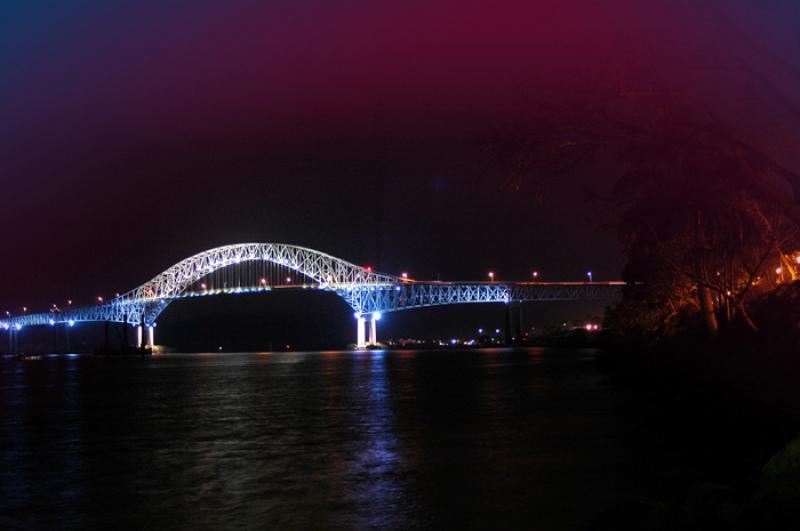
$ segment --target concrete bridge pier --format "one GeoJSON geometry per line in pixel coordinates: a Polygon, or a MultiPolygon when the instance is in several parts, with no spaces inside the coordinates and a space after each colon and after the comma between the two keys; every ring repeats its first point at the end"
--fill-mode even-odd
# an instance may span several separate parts
{"type": "Polygon", "coordinates": [[[360,315],[356,315],[357,323],[357,341],[356,345],[358,349],[362,349],[366,348],[367,344],[366,339],[366,319],[360,315]]]}
{"type": "Polygon", "coordinates": [[[523,327],[522,320],[523,322],[522,309],[522,301],[516,300],[518,301],[513,301],[509,304],[510,308],[511,316],[510,328],[512,337],[512,343],[517,344],[523,343],[523,327]]]}
{"type": "Polygon", "coordinates": [[[371,315],[370,319],[369,340],[369,344],[377,344],[377,322],[380,318],[380,314],[376,312],[371,315]]]}
{"type": "Polygon", "coordinates": [[[144,335],[144,330],[142,326],[137,326],[137,347],[144,346],[152,349],[154,346],[154,326],[147,326],[147,341],[145,345],[144,341],[143,333],[144,335]]]}
{"type": "Polygon", "coordinates": [[[510,302],[505,302],[505,320],[504,333],[503,337],[505,345],[511,345],[513,341],[512,330],[512,318],[513,304],[510,302]]]}
{"type": "Polygon", "coordinates": [[[506,345],[515,344],[523,343],[523,328],[522,301],[517,300],[513,300],[505,304],[505,327],[504,340],[506,345]]]}
{"type": "Polygon", "coordinates": [[[19,354],[19,341],[20,329],[16,329],[13,327],[11,327],[10,330],[12,342],[11,343],[12,354],[19,354]]]}
{"type": "Polygon", "coordinates": [[[381,316],[380,312],[375,312],[367,317],[361,314],[356,314],[357,324],[357,341],[356,345],[358,349],[365,349],[368,345],[377,343],[377,321],[380,320],[381,316]],[[367,320],[369,320],[369,326],[367,329],[367,320]]]}

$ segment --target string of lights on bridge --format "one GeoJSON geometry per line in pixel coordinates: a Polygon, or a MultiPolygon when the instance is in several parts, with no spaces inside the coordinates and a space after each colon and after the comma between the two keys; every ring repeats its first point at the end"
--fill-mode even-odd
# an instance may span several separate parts
{"type": "Polygon", "coordinates": [[[377,344],[377,323],[384,313],[434,306],[471,303],[505,303],[529,301],[589,300],[612,297],[624,283],[620,282],[595,283],[591,270],[586,273],[588,281],[572,282],[541,282],[539,271],[532,271],[529,279],[522,281],[500,281],[494,270],[487,272],[486,280],[461,282],[424,281],[412,279],[405,270],[398,276],[377,272],[370,266],[359,266],[316,250],[287,244],[247,243],[219,247],[202,252],[181,261],[135,289],[107,301],[101,294],[90,306],[78,307],[70,299],[64,309],[53,303],[47,312],[31,313],[23,306],[23,315],[15,316],[8,310],[4,319],[0,318],[0,327],[17,333],[24,327],[62,324],[71,328],[78,322],[114,322],[136,326],[141,343],[147,330],[148,346],[153,346],[156,321],[167,306],[179,299],[217,295],[267,292],[280,289],[311,289],[335,293],[352,308],[357,325],[357,347],[364,348],[370,344],[377,344]]]}
{"type": "MultiPolygon", "coordinates": [[[[194,290],[188,290],[176,298],[192,298],[225,294],[247,294],[267,292],[277,289],[314,289],[316,285],[309,283],[296,283],[290,271],[284,275],[279,272],[270,270],[271,263],[267,262],[270,266],[264,267],[265,262],[258,262],[262,267],[260,271],[249,271],[245,276],[249,281],[242,285],[241,281],[235,286],[227,286],[226,279],[231,277],[220,272],[230,270],[221,270],[213,273],[213,277],[197,283],[194,290]]],[[[485,274],[489,282],[500,281],[494,270],[490,270],[485,274]]],[[[56,314],[63,312],[58,304],[52,303],[47,311],[56,314]]],[[[407,271],[402,271],[399,276],[403,281],[414,282],[407,271]]],[[[92,304],[104,304],[106,297],[98,295],[93,299],[92,304]]],[[[532,281],[540,281],[541,275],[537,269],[531,272],[532,281]]],[[[71,308],[75,301],[68,298],[65,302],[65,308],[71,308]]],[[[27,314],[31,308],[27,305],[20,308],[21,314],[27,314]]],[[[8,319],[16,315],[9,310],[5,310],[4,314],[8,319]]],[[[586,275],[589,282],[593,282],[593,273],[589,270],[586,275]]],[[[373,270],[372,265],[365,265],[364,267],[368,272],[373,270]]],[[[67,321],[68,326],[74,326],[74,321],[67,321]]],[[[247,262],[244,268],[248,268],[251,263],[247,262]]],[[[56,321],[52,319],[51,326],[55,325],[56,321]]],[[[118,292],[113,296],[120,297],[120,293],[118,292]]],[[[237,278],[241,280],[241,275],[237,278]]]]}

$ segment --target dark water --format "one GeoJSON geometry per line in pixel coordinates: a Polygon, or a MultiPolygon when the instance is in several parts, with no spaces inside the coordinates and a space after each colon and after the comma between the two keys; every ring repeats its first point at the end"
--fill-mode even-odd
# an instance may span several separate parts
{"type": "Polygon", "coordinates": [[[60,356],[25,362],[4,358],[0,363],[0,527],[84,528],[133,527],[164,528],[271,528],[278,529],[343,528],[488,528],[581,529],[609,517],[620,503],[659,495],[675,459],[649,419],[648,405],[630,392],[613,386],[593,361],[593,351],[530,349],[517,351],[224,354],[164,355],[142,360],[60,356]]]}

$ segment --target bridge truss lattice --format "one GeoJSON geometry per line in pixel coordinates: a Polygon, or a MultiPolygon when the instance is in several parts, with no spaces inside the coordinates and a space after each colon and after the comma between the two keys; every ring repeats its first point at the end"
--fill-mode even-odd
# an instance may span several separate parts
{"type": "MultiPolygon", "coordinates": [[[[471,303],[496,303],[516,301],[542,301],[606,299],[615,295],[623,283],[535,283],[471,282],[421,282],[376,272],[315,250],[293,245],[272,243],[247,243],[220,247],[200,253],[181,261],[134,290],[100,304],[56,312],[26,314],[0,320],[0,328],[17,330],[30,326],[97,321],[121,322],[152,327],[159,316],[171,302],[195,294],[190,291],[198,282],[223,269],[255,262],[274,264],[303,276],[307,281],[301,287],[334,292],[348,303],[357,316],[368,314],[383,313],[430,306],[471,303]]],[[[227,287],[203,294],[241,293],[254,290],[227,287]]]]}

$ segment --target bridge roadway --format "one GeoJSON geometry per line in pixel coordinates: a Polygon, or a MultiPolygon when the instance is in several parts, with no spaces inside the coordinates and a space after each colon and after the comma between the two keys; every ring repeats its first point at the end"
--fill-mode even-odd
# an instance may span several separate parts
{"type": "Polygon", "coordinates": [[[25,314],[0,320],[0,328],[16,336],[24,327],[65,325],[70,327],[81,322],[105,321],[129,324],[138,327],[139,342],[146,327],[148,331],[148,344],[152,347],[157,318],[169,304],[180,299],[221,295],[266,292],[276,289],[310,289],[334,292],[348,303],[353,310],[357,325],[357,345],[361,348],[377,341],[377,322],[385,313],[441,305],[473,303],[505,303],[531,301],[610,300],[618,293],[624,282],[519,282],[485,281],[457,282],[414,280],[377,272],[311,249],[285,244],[248,243],[215,248],[185,259],[136,289],[101,304],[52,312],[25,314]],[[250,262],[268,262],[296,272],[305,278],[305,283],[277,286],[240,287],[216,289],[194,289],[201,280],[221,269],[237,267],[250,262]]]}

